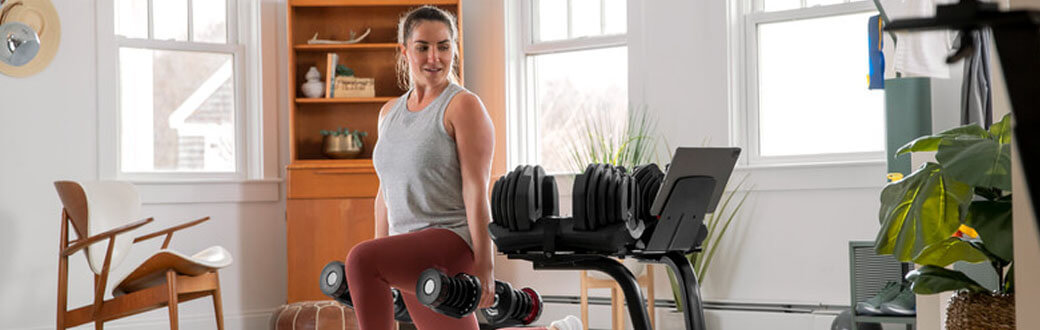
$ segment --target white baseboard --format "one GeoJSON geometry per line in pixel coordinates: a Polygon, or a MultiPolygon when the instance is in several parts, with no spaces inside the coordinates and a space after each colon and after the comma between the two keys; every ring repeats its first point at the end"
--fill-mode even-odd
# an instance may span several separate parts
{"type": "MultiPolygon", "coordinates": [[[[244,313],[224,315],[224,322],[226,330],[265,329],[270,328],[270,318],[275,309],[249,311],[244,313]]],[[[105,323],[105,329],[163,330],[169,330],[169,321],[168,317],[150,316],[154,312],[150,312],[138,317],[132,316],[126,318],[105,323]]],[[[214,314],[197,314],[195,315],[182,315],[178,318],[179,322],[179,328],[184,329],[201,330],[216,329],[214,314]]],[[[55,329],[53,324],[48,326],[25,328],[27,330],[55,329]]],[[[71,328],[72,329],[94,329],[93,323],[71,328]]],[[[164,308],[155,311],[165,312],[164,308]]]]}

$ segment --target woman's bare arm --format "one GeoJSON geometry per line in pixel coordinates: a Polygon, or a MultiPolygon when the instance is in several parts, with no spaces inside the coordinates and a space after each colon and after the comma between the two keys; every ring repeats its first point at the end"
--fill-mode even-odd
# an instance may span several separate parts
{"type": "Polygon", "coordinates": [[[480,279],[484,292],[479,303],[479,307],[489,307],[493,301],[494,284],[493,263],[493,246],[487,228],[490,218],[490,207],[488,199],[488,186],[494,146],[494,126],[482,103],[477,96],[464,91],[454,98],[446,115],[449,132],[453,133],[456,142],[462,179],[462,189],[468,224],[473,246],[475,275],[480,279]]]}

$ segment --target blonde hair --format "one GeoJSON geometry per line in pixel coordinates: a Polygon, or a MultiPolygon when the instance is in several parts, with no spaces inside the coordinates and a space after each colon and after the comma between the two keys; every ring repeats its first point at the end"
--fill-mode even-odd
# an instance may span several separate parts
{"type": "MultiPolygon", "coordinates": [[[[458,76],[459,68],[458,31],[454,15],[440,8],[434,6],[426,5],[414,9],[405,14],[399,21],[398,30],[398,44],[405,46],[415,27],[420,23],[424,21],[432,21],[444,23],[448,27],[450,34],[450,41],[452,52],[452,57],[448,79],[452,82],[457,84],[460,80],[458,76]]],[[[412,88],[413,82],[407,61],[400,50],[397,54],[397,63],[396,68],[399,87],[405,90],[412,88]]]]}

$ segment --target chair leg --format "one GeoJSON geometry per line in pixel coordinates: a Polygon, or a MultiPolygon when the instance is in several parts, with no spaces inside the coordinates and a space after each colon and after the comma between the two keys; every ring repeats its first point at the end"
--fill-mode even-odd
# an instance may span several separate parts
{"type": "Polygon", "coordinates": [[[587,292],[588,288],[587,277],[587,271],[580,271],[581,280],[581,284],[580,305],[581,318],[583,326],[583,330],[589,330],[588,309],[588,297],[587,292]]]}
{"type": "Polygon", "coordinates": [[[103,330],[103,321],[95,321],[95,330],[103,330]]]}
{"type": "Polygon", "coordinates": [[[172,270],[168,270],[166,274],[168,293],[168,304],[170,324],[170,330],[178,330],[178,298],[176,278],[176,273],[172,270]]]}
{"type": "Polygon", "coordinates": [[[655,288],[654,283],[654,279],[653,264],[647,264],[646,275],[648,280],[647,287],[648,309],[649,316],[651,323],[651,328],[656,328],[655,311],[655,297],[654,292],[655,288]]]}
{"type": "MultiPolygon", "coordinates": [[[[216,322],[217,322],[217,330],[224,330],[224,325],[222,311],[222,301],[219,282],[219,276],[217,282],[217,288],[213,292],[212,296],[214,305],[216,322]]],[[[213,274],[216,276],[216,273],[213,274]]]]}
{"type": "Polygon", "coordinates": [[[613,324],[612,328],[615,330],[625,330],[625,302],[624,295],[619,285],[615,285],[612,289],[612,299],[613,324]]]}

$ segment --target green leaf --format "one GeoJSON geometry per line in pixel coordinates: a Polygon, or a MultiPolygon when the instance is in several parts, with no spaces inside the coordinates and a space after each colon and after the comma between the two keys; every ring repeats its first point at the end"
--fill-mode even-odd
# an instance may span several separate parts
{"type": "MultiPolygon", "coordinates": [[[[969,240],[968,243],[974,248],[978,251],[986,256],[991,262],[994,261],[1001,262],[1001,258],[988,250],[981,240],[969,240]]],[[[1007,262],[1003,262],[1003,264],[1007,264],[1007,262]]]]}
{"type": "Polygon", "coordinates": [[[1007,276],[1005,279],[1004,287],[1002,289],[1002,293],[1014,293],[1014,263],[1009,268],[1007,272],[1007,276]]]}
{"type": "Polygon", "coordinates": [[[988,261],[986,255],[976,249],[970,244],[956,237],[949,237],[941,242],[929,245],[916,256],[913,261],[918,264],[945,267],[957,261],[964,261],[974,263],[988,261]]]}
{"type": "Polygon", "coordinates": [[[881,194],[881,206],[879,215],[881,227],[875,242],[875,249],[878,254],[892,254],[900,261],[910,261],[929,245],[942,241],[951,236],[960,225],[961,214],[966,211],[972,195],[971,187],[944,176],[941,165],[928,163],[918,170],[902,180],[886,185],[881,194]]]}
{"type": "Polygon", "coordinates": [[[935,135],[920,137],[908,143],[895,152],[897,156],[909,152],[936,151],[942,141],[946,139],[967,138],[985,138],[989,137],[989,133],[979,126],[975,124],[970,124],[941,132],[935,135]]]}
{"type": "Polygon", "coordinates": [[[1013,233],[1012,202],[984,201],[975,201],[970,204],[965,223],[976,230],[986,249],[1002,259],[1004,265],[1013,260],[1013,233]]]}
{"type": "Polygon", "coordinates": [[[1009,144],[1011,141],[1012,132],[1011,128],[1011,124],[1010,113],[1004,116],[1000,121],[990,126],[989,132],[992,138],[996,139],[998,143],[1003,144],[1009,144]]]}
{"type": "Polygon", "coordinates": [[[944,170],[951,178],[973,186],[990,187],[1011,191],[1011,177],[1010,144],[1000,144],[990,139],[972,139],[946,139],[942,141],[935,156],[937,161],[943,166],[944,170]]]}
{"type": "Polygon", "coordinates": [[[987,290],[976,282],[961,272],[935,266],[926,265],[921,268],[912,271],[906,275],[906,279],[911,282],[911,289],[918,294],[933,294],[947,291],[960,290],[964,289],[976,292],[985,292],[987,290]]]}

